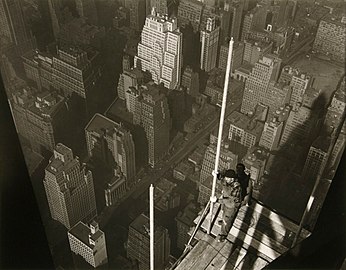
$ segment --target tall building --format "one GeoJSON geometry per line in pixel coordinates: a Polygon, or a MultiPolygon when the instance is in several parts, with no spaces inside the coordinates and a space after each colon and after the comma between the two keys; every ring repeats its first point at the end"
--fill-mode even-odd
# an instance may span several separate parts
{"type": "Polygon", "coordinates": [[[170,111],[169,111],[167,98],[164,94],[160,93],[159,89],[153,84],[148,84],[147,87],[143,87],[141,105],[141,124],[145,131],[148,143],[148,161],[149,165],[153,167],[167,154],[169,147],[169,135],[171,126],[171,122],[170,111]]]}
{"type": "Polygon", "coordinates": [[[216,67],[217,55],[218,50],[218,46],[220,27],[216,25],[216,21],[215,17],[211,18],[208,18],[207,21],[206,25],[206,29],[201,31],[200,39],[201,43],[201,51],[200,68],[205,71],[208,72],[214,68],[216,67]]]}
{"type": "Polygon", "coordinates": [[[53,56],[49,54],[44,53],[37,51],[30,51],[22,56],[25,73],[27,78],[35,82],[39,90],[43,88],[48,89],[53,85],[52,74],[52,70],[53,56]]]}
{"type": "Polygon", "coordinates": [[[241,113],[248,113],[252,111],[258,103],[261,103],[266,97],[266,92],[270,81],[276,81],[278,77],[281,63],[281,59],[271,55],[265,55],[256,63],[248,77],[246,81],[245,86],[241,108],[241,113]]]}
{"type": "Polygon", "coordinates": [[[243,9],[243,5],[242,1],[238,2],[231,3],[231,4],[227,1],[225,1],[223,9],[221,11],[220,21],[221,21],[220,39],[222,43],[226,41],[228,39],[232,37],[236,43],[240,38],[240,34],[242,19],[243,9]]]}
{"type": "Polygon", "coordinates": [[[124,70],[122,74],[120,74],[118,85],[117,89],[118,97],[123,100],[126,100],[125,94],[127,90],[131,87],[136,87],[141,84],[143,83],[144,76],[142,71],[138,69],[126,69],[128,70],[124,70]]]}
{"type": "Polygon", "coordinates": [[[156,84],[163,83],[166,88],[175,89],[180,83],[182,60],[182,34],[179,30],[176,18],[169,18],[156,13],[155,9],[153,9],[151,15],[148,15],[145,21],[141,36],[141,40],[138,45],[138,52],[134,60],[134,66],[144,71],[150,71],[152,78],[156,84]]]}
{"type": "Polygon", "coordinates": [[[268,163],[269,156],[269,152],[262,148],[257,146],[258,147],[253,147],[249,149],[247,153],[244,157],[242,161],[248,171],[249,171],[252,182],[253,180],[254,188],[253,192],[254,191],[253,195],[255,198],[259,195],[258,192],[258,188],[256,188],[262,185],[260,184],[263,184],[261,179],[265,172],[267,161],[268,163]]]}
{"type": "Polygon", "coordinates": [[[274,116],[269,120],[265,122],[263,131],[259,142],[259,146],[261,146],[270,151],[274,151],[278,150],[278,148],[283,128],[284,123],[278,120],[278,117],[274,116]]]}
{"type": "Polygon", "coordinates": [[[30,33],[27,28],[24,18],[23,14],[22,1],[18,0],[2,0],[0,3],[0,35],[2,40],[7,39],[9,43],[17,45],[25,43],[30,37],[30,33]]]}
{"type": "MultiPolygon", "coordinates": [[[[231,67],[232,73],[233,73],[235,69],[239,68],[242,64],[243,63],[244,43],[240,42],[238,43],[234,43],[232,56],[231,67]]],[[[221,45],[220,49],[218,67],[224,71],[226,71],[227,65],[228,53],[229,49],[229,45],[230,44],[226,43],[222,45],[221,45]]]]}
{"type": "Polygon", "coordinates": [[[79,15],[81,17],[87,18],[87,21],[92,24],[94,25],[98,25],[98,17],[96,8],[94,0],[75,0],[76,4],[76,8],[79,15]]]}
{"type": "Polygon", "coordinates": [[[62,13],[61,15],[63,5],[62,4],[62,0],[48,0],[48,6],[52,23],[52,28],[55,39],[58,39],[59,34],[60,30],[61,19],[62,13]]]}
{"type": "Polygon", "coordinates": [[[150,5],[151,9],[155,7],[156,11],[160,14],[165,15],[165,14],[169,15],[169,9],[168,11],[169,2],[171,2],[171,0],[150,0],[150,5]]]}
{"type": "Polygon", "coordinates": [[[119,204],[126,194],[127,190],[127,182],[125,177],[122,173],[117,170],[115,170],[114,176],[107,182],[105,190],[105,200],[106,206],[110,206],[119,204]]]}
{"type": "Polygon", "coordinates": [[[298,103],[302,103],[305,92],[311,85],[312,83],[312,78],[308,75],[305,73],[296,70],[295,74],[292,77],[290,85],[292,88],[292,92],[290,101],[290,105],[295,109],[296,108],[298,103]]]}
{"type": "Polygon", "coordinates": [[[238,142],[248,148],[250,148],[259,142],[263,129],[264,124],[241,113],[234,111],[227,119],[230,123],[229,133],[228,138],[232,141],[238,142]]]}
{"type": "Polygon", "coordinates": [[[310,135],[316,121],[316,115],[313,114],[312,110],[304,106],[300,106],[296,111],[292,110],[290,113],[285,126],[280,143],[280,146],[288,142],[299,142],[305,139],[309,138],[310,135]]]}
{"type": "Polygon", "coordinates": [[[265,55],[271,52],[273,45],[273,43],[268,41],[269,42],[263,41],[259,41],[248,38],[247,37],[244,41],[244,48],[243,61],[252,65],[254,65],[265,55]]]}
{"type": "Polygon", "coordinates": [[[97,222],[93,221],[88,225],[80,221],[68,231],[68,236],[70,248],[72,252],[76,254],[81,256],[85,261],[95,268],[107,263],[108,260],[105,235],[103,231],[100,230],[97,222]]]}
{"type": "Polygon", "coordinates": [[[78,47],[60,46],[57,51],[57,55],[53,57],[52,70],[53,87],[58,90],[62,90],[68,96],[74,93],[83,98],[86,99],[89,91],[94,87],[101,74],[101,67],[96,64],[99,54],[96,50],[91,49],[88,51],[83,50],[78,47]]]}
{"type": "Polygon", "coordinates": [[[90,23],[84,16],[80,18],[74,18],[65,23],[61,25],[60,30],[58,37],[60,42],[63,43],[68,44],[89,45],[94,47],[100,49],[102,45],[102,41],[105,36],[105,27],[99,27],[95,25],[90,23]]]}
{"type": "Polygon", "coordinates": [[[190,22],[195,32],[199,31],[200,25],[202,18],[203,7],[203,3],[197,0],[182,0],[179,2],[178,11],[178,16],[177,14],[179,26],[184,27],[190,24],[190,22]]]}
{"type": "Polygon", "coordinates": [[[18,133],[29,141],[32,149],[34,151],[41,154],[45,151],[53,151],[57,142],[61,140],[62,134],[65,130],[64,124],[64,120],[67,115],[67,111],[64,98],[56,93],[51,93],[47,91],[41,92],[35,92],[34,90],[27,87],[12,94],[11,107],[16,128],[18,133]]]}
{"type": "Polygon", "coordinates": [[[325,160],[327,158],[327,154],[330,143],[330,139],[329,137],[319,136],[313,143],[310,148],[302,173],[302,177],[306,182],[308,178],[309,179],[313,179],[315,180],[321,168],[322,164],[325,160]]]}
{"type": "Polygon", "coordinates": [[[135,30],[140,32],[143,27],[145,19],[146,11],[146,1],[144,0],[127,0],[123,2],[125,2],[125,6],[129,11],[129,15],[130,27],[135,30]]]}
{"type": "Polygon", "coordinates": [[[321,20],[318,28],[315,40],[313,45],[313,49],[321,53],[328,55],[332,59],[340,62],[345,64],[345,47],[346,33],[345,29],[346,25],[346,20],[340,20],[339,18],[335,18],[327,16],[321,20]]]}
{"type": "Polygon", "coordinates": [[[246,13],[244,17],[242,29],[241,40],[244,40],[247,36],[247,34],[252,30],[264,31],[266,25],[267,9],[261,5],[257,5],[256,7],[246,13]]]}
{"type": "Polygon", "coordinates": [[[192,68],[190,66],[186,66],[186,67],[183,73],[181,81],[181,85],[186,88],[187,94],[194,97],[198,95],[199,93],[199,76],[198,72],[194,72],[192,68]]]}
{"type": "Polygon", "coordinates": [[[274,81],[271,81],[268,86],[265,99],[261,101],[269,107],[269,114],[270,114],[286,104],[290,104],[292,89],[292,87],[284,83],[280,82],[278,83],[274,81]]]}
{"type": "Polygon", "coordinates": [[[55,148],[53,156],[50,159],[45,171],[45,177],[43,181],[46,194],[51,215],[53,219],[58,221],[64,225],[68,230],[80,221],[85,221],[87,222],[93,219],[97,214],[94,187],[92,173],[86,168],[85,164],[81,164],[78,157],[73,157],[73,153],[71,149],[62,144],[58,143],[55,148]]]}
{"type": "MultiPolygon", "coordinates": [[[[150,270],[150,260],[149,249],[150,245],[149,228],[149,218],[145,214],[141,214],[130,224],[129,228],[127,246],[127,257],[134,260],[138,262],[138,270],[150,270]]],[[[154,255],[155,269],[165,269],[165,266],[168,261],[168,259],[170,252],[170,240],[167,229],[163,227],[159,226],[155,226],[154,239],[154,255]]]]}
{"type": "Polygon", "coordinates": [[[104,162],[112,168],[119,166],[122,174],[126,177],[127,185],[130,187],[134,185],[135,181],[136,168],[135,163],[135,148],[133,138],[129,130],[124,127],[122,123],[117,123],[102,115],[97,113],[93,117],[89,122],[85,128],[86,141],[87,143],[88,156],[96,158],[104,162]]]}
{"type": "Polygon", "coordinates": [[[200,209],[199,209],[195,203],[191,202],[184,208],[184,210],[180,212],[179,212],[177,216],[175,218],[177,229],[177,246],[180,250],[184,250],[186,245],[190,239],[190,235],[188,234],[191,228],[195,226],[194,221],[194,220],[198,215],[200,209]]]}

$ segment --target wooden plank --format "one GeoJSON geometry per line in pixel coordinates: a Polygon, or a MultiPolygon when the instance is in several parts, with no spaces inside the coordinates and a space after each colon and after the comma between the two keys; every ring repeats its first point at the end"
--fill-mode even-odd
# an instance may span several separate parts
{"type": "Polygon", "coordinates": [[[274,222],[272,222],[269,218],[264,215],[262,215],[259,213],[250,208],[245,209],[241,208],[239,211],[237,218],[241,220],[246,219],[246,221],[249,225],[256,226],[259,221],[265,224],[270,228],[276,232],[276,237],[278,238],[283,237],[287,232],[289,230],[282,225],[278,223],[274,222]],[[249,219],[249,215],[251,216],[249,219]]]}
{"type": "Polygon", "coordinates": [[[228,259],[228,264],[233,265],[233,267],[234,267],[240,263],[243,259],[245,256],[247,252],[244,248],[238,247],[232,252],[231,256],[228,259]]]}
{"type": "Polygon", "coordinates": [[[269,263],[261,258],[249,253],[248,252],[241,262],[237,265],[235,269],[238,270],[250,270],[248,269],[255,270],[259,270],[264,268],[264,267],[269,263]]]}
{"type": "Polygon", "coordinates": [[[208,243],[204,242],[205,241],[201,241],[196,244],[196,245],[187,255],[177,267],[176,270],[180,270],[191,269],[192,266],[198,261],[206,247],[207,247],[208,243]]]}
{"type": "Polygon", "coordinates": [[[250,225],[244,222],[244,219],[240,221],[239,214],[233,225],[235,227],[239,229],[247,234],[252,236],[266,245],[271,247],[278,251],[278,252],[282,253],[286,252],[288,248],[281,244],[280,241],[283,241],[284,237],[283,235],[279,234],[279,238],[277,241],[276,237],[273,237],[274,232],[268,228],[261,226],[262,224],[258,223],[259,219],[253,219],[253,220],[250,225]]]}
{"type": "MultiPolygon", "coordinates": [[[[255,211],[264,215],[272,221],[277,223],[293,232],[297,232],[299,227],[298,225],[284,217],[279,215],[262,205],[258,203],[252,203],[250,207],[251,208],[255,211]]],[[[303,228],[301,236],[302,235],[304,238],[308,237],[311,233],[303,228]]]]}
{"type": "Polygon", "coordinates": [[[227,260],[226,256],[225,258],[221,253],[218,253],[210,263],[205,269],[206,270],[220,270],[220,268],[224,265],[227,260]]]}
{"type": "Polygon", "coordinates": [[[183,269],[199,270],[205,269],[210,263],[218,253],[218,251],[214,249],[211,245],[207,245],[205,249],[199,254],[197,255],[197,259],[193,265],[190,266],[192,267],[187,268],[185,268],[183,269]]]}

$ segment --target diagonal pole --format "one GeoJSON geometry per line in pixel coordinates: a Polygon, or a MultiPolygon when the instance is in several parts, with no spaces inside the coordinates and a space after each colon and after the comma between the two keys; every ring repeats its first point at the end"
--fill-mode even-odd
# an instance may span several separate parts
{"type": "Polygon", "coordinates": [[[226,72],[224,87],[223,91],[223,95],[221,111],[219,126],[218,136],[217,147],[215,162],[215,164],[213,176],[212,191],[210,199],[210,216],[209,227],[207,233],[210,234],[212,225],[213,215],[213,211],[214,203],[216,202],[216,198],[215,193],[217,177],[216,173],[218,170],[219,164],[219,160],[221,148],[222,137],[224,120],[226,105],[228,88],[229,84],[229,78],[231,71],[231,64],[233,49],[233,42],[234,44],[233,37],[232,37],[229,43],[229,47],[226,72]]]}

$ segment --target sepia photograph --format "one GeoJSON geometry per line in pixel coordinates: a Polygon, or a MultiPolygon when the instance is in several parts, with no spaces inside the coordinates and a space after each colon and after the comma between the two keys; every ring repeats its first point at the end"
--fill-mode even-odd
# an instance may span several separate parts
{"type": "Polygon", "coordinates": [[[346,182],[344,153],[346,140],[346,0],[0,0],[0,66],[1,70],[0,169],[0,226],[1,230],[0,269],[54,269],[175,270],[346,269],[346,182]]]}

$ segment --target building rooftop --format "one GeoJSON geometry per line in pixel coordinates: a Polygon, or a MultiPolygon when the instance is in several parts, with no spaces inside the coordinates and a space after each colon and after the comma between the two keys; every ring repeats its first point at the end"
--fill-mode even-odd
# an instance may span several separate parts
{"type": "Polygon", "coordinates": [[[108,129],[112,129],[119,126],[119,123],[117,123],[110,119],[102,115],[103,114],[96,113],[89,122],[85,128],[86,131],[100,133],[108,129]]]}
{"type": "Polygon", "coordinates": [[[194,224],[193,220],[197,217],[200,210],[200,209],[194,202],[190,202],[184,209],[183,211],[179,212],[176,218],[176,220],[181,222],[187,225],[187,226],[191,226],[194,224]]]}
{"type": "MultiPolygon", "coordinates": [[[[69,230],[69,234],[73,235],[74,236],[84,243],[86,245],[91,248],[93,248],[93,245],[90,244],[89,239],[89,235],[91,234],[91,230],[89,226],[80,221],[81,222],[79,222],[69,230]]],[[[101,230],[97,230],[95,233],[90,236],[90,240],[91,239],[95,241],[104,234],[101,230]]]]}
{"type": "Polygon", "coordinates": [[[229,117],[228,115],[227,121],[228,121],[233,125],[241,129],[245,130],[245,131],[254,135],[259,136],[261,133],[263,129],[263,123],[256,121],[255,121],[248,116],[236,111],[233,111],[229,117]]]}
{"type": "MultiPolygon", "coordinates": [[[[148,239],[149,237],[150,230],[149,217],[145,214],[143,213],[137,217],[130,225],[130,228],[132,228],[143,235],[147,235],[148,239]]],[[[155,225],[154,226],[155,233],[155,237],[160,237],[163,233],[165,229],[163,227],[155,225]]]]}
{"type": "Polygon", "coordinates": [[[313,141],[312,147],[319,149],[327,153],[329,147],[331,142],[331,138],[330,137],[322,136],[318,136],[314,142],[313,141]]]}

